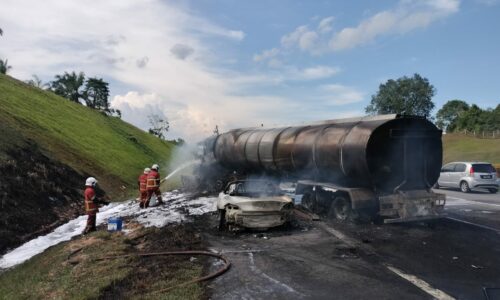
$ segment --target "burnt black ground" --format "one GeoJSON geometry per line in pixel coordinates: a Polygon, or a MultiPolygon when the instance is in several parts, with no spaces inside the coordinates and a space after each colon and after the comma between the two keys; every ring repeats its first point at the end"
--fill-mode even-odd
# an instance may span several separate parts
{"type": "Polygon", "coordinates": [[[430,295],[388,270],[387,265],[393,266],[408,274],[414,275],[440,290],[457,299],[484,299],[482,287],[500,287],[500,236],[492,231],[446,219],[437,221],[434,228],[418,223],[393,225],[351,224],[323,221],[308,223],[300,222],[289,228],[280,228],[261,234],[252,232],[230,233],[220,233],[216,230],[217,216],[213,214],[200,217],[196,222],[203,233],[203,237],[212,249],[223,252],[233,263],[232,269],[226,274],[207,285],[209,297],[215,299],[356,299],[432,299],[430,295]],[[355,242],[354,246],[325,231],[322,226],[335,229],[355,242]]]}

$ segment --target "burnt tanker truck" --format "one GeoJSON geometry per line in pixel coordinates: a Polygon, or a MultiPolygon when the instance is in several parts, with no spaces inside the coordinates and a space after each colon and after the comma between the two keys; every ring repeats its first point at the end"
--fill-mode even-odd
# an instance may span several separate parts
{"type": "Polygon", "coordinates": [[[212,189],[219,191],[231,180],[253,177],[266,176],[293,183],[296,195],[302,195],[302,204],[314,212],[325,213],[331,217],[343,220],[353,218],[377,216],[383,218],[385,223],[434,219],[439,217],[445,203],[445,195],[434,193],[431,188],[439,177],[442,159],[441,131],[424,117],[404,116],[394,114],[324,121],[308,125],[267,129],[261,128],[236,129],[207,139],[200,144],[199,155],[201,162],[196,171],[198,183],[204,183],[212,189]]]}

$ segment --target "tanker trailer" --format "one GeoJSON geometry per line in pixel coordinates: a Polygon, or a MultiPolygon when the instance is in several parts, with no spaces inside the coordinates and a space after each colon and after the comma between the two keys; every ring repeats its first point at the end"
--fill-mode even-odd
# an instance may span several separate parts
{"type": "Polygon", "coordinates": [[[343,220],[367,215],[384,217],[385,223],[433,219],[439,216],[444,206],[445,200],[444,195],[434,193],[431,188],[439,177],[442,159],[441,131],[433,124],[424,118],[413,116],[401,116],[396,114],[324,121],[308,125],[267,129],[261,128],[236,129],[205,140],[202,144],[202,162],[199,170],[218,170],[214,173],[207,171],[201,177],[207,180],[216,180],[216,189],[222,189],[231,176],[259,176],[264,175],[296,182],[296,194],[302,195],[302,204],[314,212],[326,213],[332,217],[343,220]]]}

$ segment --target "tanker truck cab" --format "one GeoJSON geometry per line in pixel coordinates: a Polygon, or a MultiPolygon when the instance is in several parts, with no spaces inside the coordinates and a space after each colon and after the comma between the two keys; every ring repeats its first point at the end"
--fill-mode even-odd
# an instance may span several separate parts
{"type": "Polygon", "coordinates": [[[219,230],[228,228],[233,229],[242,228],[246,228],[262,230],[282,225],[289,221],[292,213],[293,205],[292,199],[288,196],[273,182],[262,180],[237,180],[229,183],[224,190],[219,195],[217,206],[220,216],[219,230]]]}

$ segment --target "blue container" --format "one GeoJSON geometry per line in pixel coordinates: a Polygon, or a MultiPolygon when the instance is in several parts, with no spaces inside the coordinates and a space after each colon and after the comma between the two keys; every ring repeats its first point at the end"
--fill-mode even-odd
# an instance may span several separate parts
{"type": "Polygon", "coordinates": [[[118,217],[114,218],[109,218],[108,221],[108,231],[121,231],[122,229],[122,219],[118,217]]]}

